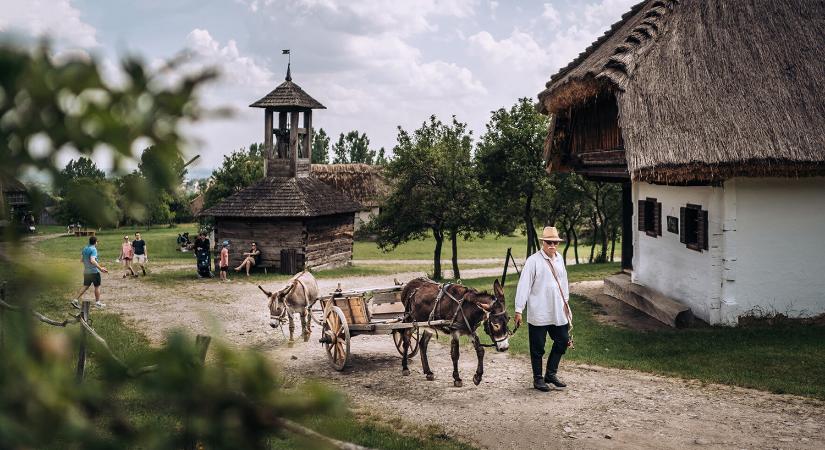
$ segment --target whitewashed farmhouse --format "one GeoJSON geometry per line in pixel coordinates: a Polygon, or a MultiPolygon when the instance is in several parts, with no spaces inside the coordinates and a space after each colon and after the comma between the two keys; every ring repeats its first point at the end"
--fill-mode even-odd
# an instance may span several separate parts
{"type": "Polygon", "coordinates": [[[714,0],[648,1],[637,4],[615,25],[549,81],[539,96],[539,110],[552,118],[545,152],[548,171],[574,171],[590,178],[622,183],[624,202],[623,268],[627,275],[607,279],[606,291],[675,326],[690,321],[690,314],[712,324],[736,324],[743,314],[783,313],[796,318],[825,314],[825,57],[825,1],[714,0]]]}

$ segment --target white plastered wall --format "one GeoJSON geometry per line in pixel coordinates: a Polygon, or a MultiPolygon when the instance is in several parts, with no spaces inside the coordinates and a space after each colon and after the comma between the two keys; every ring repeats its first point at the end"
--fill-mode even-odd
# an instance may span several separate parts
{"type": "Polygon", "coordinates": [[[634,248],[632,282],[644,285],[685,304],[691,308],[695,316],[711,323],[717,323],[721,292],[722,240],[722,221],[723,191],[722,187],[702,186],[664,186],[635,181],[633,185],[634,223],[633,242],[634,248]],[[667,216],[679,218],[680,208],[689,203],[699,205],[708,212],[708,228],[709,250],[698,251],[689,249],[680,241],[679,234],[667,231],[667,216]],[[654,238],[638,230],[638,200],[652,197],[662,204],[662,235],[654,238]]]}
{"type": "Polygon", "coordinates": [[[734,324],[739,316],[750,311],[786,314],[797,317],[812,316],[825,312],[825,177],[795,178],[738,178],[725,182],[726,227],[725,254],[720,322],[734,324]]]}

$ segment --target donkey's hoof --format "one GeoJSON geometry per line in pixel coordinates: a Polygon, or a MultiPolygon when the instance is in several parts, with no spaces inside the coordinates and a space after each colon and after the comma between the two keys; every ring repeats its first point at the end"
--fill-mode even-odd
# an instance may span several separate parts
{"type": "Polygon", "coordinates": [[[430,373],[431,374],[426,374],[426,380],[429,381],[433,381],[435,378],[434,374],[430,373]]]}
{"type": "Polygon", "coordinates": [[[476,386],[480,384],[482,380],[482,378],[480,375],[476,374],[473,378],[473,381],[476,386]]]}
{"type": "Polygon", "coordinates": [[[463,383],[462,380],[454,380],[454,387],[463,387],[463,383]]]}
{"type": "Polygon", "coordinates": [[[269,324],[272,328],[276,328],[279,326],[274,322],[270,322],[269,324]]]}
{"type": "Polygon", "coordinates": [[[409,376],[410,374],[410,370],[408,369],[403,369],[402,371],[402,375],[405,376],[409,376]]]}

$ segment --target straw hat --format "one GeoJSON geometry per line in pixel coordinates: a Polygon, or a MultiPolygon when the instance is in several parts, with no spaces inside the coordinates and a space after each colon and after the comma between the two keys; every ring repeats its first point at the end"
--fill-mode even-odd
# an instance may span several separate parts
{"type": "Polygon", "coordinates": [[[556,227],[550,226],[546,226],[548,227],[544,227],[543,232],[539,240],[546,241],[550,241],[561,242],[564,240],[560,238],[556,227]]]}

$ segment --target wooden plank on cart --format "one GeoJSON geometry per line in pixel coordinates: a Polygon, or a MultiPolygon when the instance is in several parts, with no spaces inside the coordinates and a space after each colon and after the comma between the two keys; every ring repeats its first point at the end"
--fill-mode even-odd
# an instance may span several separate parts
{"type": "Polygon", "coordinates": [[[393,291],[391,292],[383,292],[373,293],[372,300],[372,304],[381,304],[390,303],[388,304],[397,303],[401,303],[401,291],[393,291]]]}

